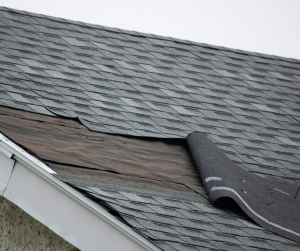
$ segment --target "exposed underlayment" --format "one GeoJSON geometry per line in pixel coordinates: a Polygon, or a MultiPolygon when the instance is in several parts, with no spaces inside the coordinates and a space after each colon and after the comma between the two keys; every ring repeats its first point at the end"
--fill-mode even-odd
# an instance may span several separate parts
{"type": "MultiPolygon", "coordinates": [[[[278,180],[279,187],[286,182],[300,182],[300,61],[296,60],[219,47],[170,38],[94,25],[4,8],[0,12],[0,131],[58,172],[57,177],[71,185],[137,231],[163,250],[189,251],[194,250],[300,250],[299,244],[260,227],[231,203],[218,208],[208,202],[223,196],[212,191],[210,186],[205,187],[211,192],[207,195],[184,138],[191,133],[198,131],[206,134],[230,160],[230,167],[237,166],[244,173],[261,175],[259,179],[278,180]]],[[[218,178],[234,178],[227,172],[221,177],[201,174],[205,180],[217,185],[218,178]]],[[[272,189],[273,194],[284,197],[281,191],[292,194],[280,187],[279,191],[272,189]]],[[[244,198],[251,194],[258,200],[262,194],[255,194],[251,188],[244,198]]],[[[280,209],[291,206],[288,198],[280,209]]],[[[226,186],[236,190],[241,187],[230,187],[227,181],[226,186]]],[[[285,215],[286,223],[290,221],[289,215],[285,215]]],[[[256,186],[256,180],[251,180],[251,185],[256,186]]],[[[207,158],[212,152],[206,152],[207,158]]]]}
{"type": "Polygon", "coordinates": [[[61,174],[66,174],[75,175],[149,185],[159,187],[186,191],[191,190],[183,184],[199,185],[202,184],[197,170],[185,141],[157,140],[128,137],[92,132],[75,120],[53,117],[16,110],[0,106],[0,131],[15,142],[19,144],[46,163],[55,171],[61,174]]]}
{"type": "Polygon", "coordinates": [[[34,250],[39,251],[55,251],[59,250],[70,251],[74,251],[79,250],[54,233],[49,229],[45,226],[33,218],[25,212],[2,196],[0,196],[0,250],[11,251],[30,251],[34,250]]]}
{"type": "Polygon", "coordinates": [[[188,136],[187,141],[207,192],[208,190],[209,200],[213,203],[222,198],[231,198],[238,203],[245,213],[261,226],[274,232],[291,239],[300,242],[300,221],[299,210],[300,206],[299,195],[300,182],[289,181],[285,181],[281,179],[272,177],[261,177],[251,173],[239,167],[231,160],[204,134],[195,132],[188,136]]]}

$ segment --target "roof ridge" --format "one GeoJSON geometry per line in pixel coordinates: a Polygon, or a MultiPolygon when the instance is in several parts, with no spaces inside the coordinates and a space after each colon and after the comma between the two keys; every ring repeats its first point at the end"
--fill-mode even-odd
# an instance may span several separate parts
{"type": "Polygon", "coordinates": [[[262,53],[255,52],[227,47],[192,41],[185,39],[176,38],[165,36],[148,33],[140,32],[129,30],[110,27],[105,26],[97,24],[92,24],[85,22],[71,20],[63,18],[55,17],[49,15],[33,13],[33,12],[19,10],[3,6],[0,6],[0,10],[2,10],[10,12],[14,12],[20,14],[33,16],[45,18],[62,22],[64,22],[91,27],[100,29],[112,32],[130,34],[128,35],[162,39],[160,40],[165,40],[192,45],[207,47],[211,49],[223,50],[232,52],[240,54],[244,54],[252,56],[257,56],[272,59],[285,61],[297,63],[300,63],[300,59],[291,58],[262,53]]]}

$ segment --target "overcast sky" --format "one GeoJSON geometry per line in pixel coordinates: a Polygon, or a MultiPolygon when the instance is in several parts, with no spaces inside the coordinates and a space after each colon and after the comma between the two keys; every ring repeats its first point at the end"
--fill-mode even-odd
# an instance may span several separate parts
{"type": "Polygon", "coordinates": [[[300,0],[180,0],[65,0],[0,0],[0,5],[22,10],[96,24],[173,37],[233,48],[300,59],[300,0]]]}

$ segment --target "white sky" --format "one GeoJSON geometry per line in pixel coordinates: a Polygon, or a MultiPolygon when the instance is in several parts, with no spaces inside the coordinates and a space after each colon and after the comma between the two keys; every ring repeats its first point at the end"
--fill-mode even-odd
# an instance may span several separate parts
{"type": "Polygon", "coordinates": [[[173,37],[233,48],[300,59],[300,0],[183,0],[71,0],[0,0],[0,5],[22,10],[96,24],[173,37]]]}

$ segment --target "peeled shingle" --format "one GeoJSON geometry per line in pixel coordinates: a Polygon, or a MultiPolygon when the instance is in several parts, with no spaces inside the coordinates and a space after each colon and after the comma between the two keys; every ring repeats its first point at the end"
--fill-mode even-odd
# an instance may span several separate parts
{"type": "MultiPolygon", "coordinates": [[[[101,132],[134,136],[168,138],[184,138],[193,131],[199,131],[207,133],[231,159],[253,172],[266,175],[283,176],[300,179],[297,162],[300,158],[299,141],[299,92],[300,67],[298,61],[219,47],[152,35],[114,29],[20,12],[16,15],[8,9],[0,10],[3,36],[0,46],[1,75],[7,79],[0,79],[1,105],[47,115],[53,115],[50,111],[61,116],[78,117],[87,128],[101,132]]],[[[202,220],[235,226],[243,225],[236,219],[220,217],[216,211],[203,205],[190,204],[189,211],[182,203],[162,199],[158,201],[169,208],[153,205],[153,212],[147,214],[157,221],[181,224],[185,222],[171,218],[202,220]]],[[[225,246],[225,238],[207,248],[240,249],[235,246],[225,246]]],[[[170,250],[184,248],[179,238],[171,237],[172,241],[177,240],[179,244],[174,246],[164,243],[170,250]]],[[[270,247],[248,241],[246,247],[270,247]]],[[[192,228],[201,225],[187,221],[188,227],[192,228]]],[[[210,223],[202,223],[209,232],[210,223]]],[[[135,201],[129,195],[128,200],[135,201]]]]}

